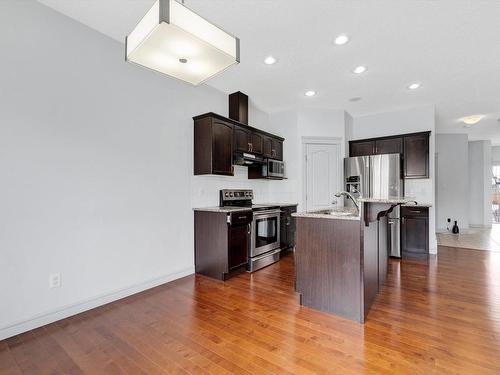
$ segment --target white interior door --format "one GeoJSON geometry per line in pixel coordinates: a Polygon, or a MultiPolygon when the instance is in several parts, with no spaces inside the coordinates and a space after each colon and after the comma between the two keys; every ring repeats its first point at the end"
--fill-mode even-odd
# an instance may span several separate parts
{"type": "Polygon", "coordinates": [[[305,188],[306,210],[309,211],[330,208],[334,199],[334,194],[339,191],[341,174],[340,167],[340,145],[334,144],[305,144],[305,175],[306,179],[305,188]]]}

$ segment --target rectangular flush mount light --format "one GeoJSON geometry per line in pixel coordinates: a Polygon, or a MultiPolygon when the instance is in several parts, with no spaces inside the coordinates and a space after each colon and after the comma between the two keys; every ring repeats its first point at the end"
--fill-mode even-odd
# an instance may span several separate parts
{"type": "Polygon", "coordinates": [[[175,0],[157,0],[152,7],[134,29],[126,38],[126,60],[190,83],[194,85],[198,85],[234,64],[239,62],[239,39],[227,33],[204,19],[175,0]]]}

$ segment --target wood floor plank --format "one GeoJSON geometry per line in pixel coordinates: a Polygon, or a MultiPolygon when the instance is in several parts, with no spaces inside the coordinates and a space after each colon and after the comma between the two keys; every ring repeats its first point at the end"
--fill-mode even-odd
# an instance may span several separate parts
{"type": "Polygon", "coordinates": [[[286,256],[280,262],[252,274],[242,274],[224,282],[197,275],[184,278],[0,342],[0,374],[260,374],[495,374],[500,374],[500,254],[442,247],[428,262],[390,260],[388,280],[375,300],[365,325],[300,306],[298,294],[294,292],[294,274],[293,255],[286,256]]]}

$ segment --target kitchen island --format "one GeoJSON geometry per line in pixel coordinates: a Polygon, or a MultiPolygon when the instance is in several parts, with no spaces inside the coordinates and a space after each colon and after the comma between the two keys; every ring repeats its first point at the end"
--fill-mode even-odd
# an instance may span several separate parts
{"type": "Polygon", "coordinates": [[[370,308],[378,292],[385,282],[388,269],[387,215],[398,205],[414,202],[407,198],[369,199],[359,198],[359,212],[355,209],[343,209],[296,213],[297,239],[295,257],[296,290],[300,295],[301,305],[335,314],[364,324],[370,308]]]}

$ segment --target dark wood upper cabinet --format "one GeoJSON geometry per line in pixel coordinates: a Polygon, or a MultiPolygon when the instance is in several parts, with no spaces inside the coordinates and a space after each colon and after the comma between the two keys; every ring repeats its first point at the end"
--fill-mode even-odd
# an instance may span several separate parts
{"type": "Polygon", "coordinates": [[[272,151],[273,147],[272,142],[272,138],[268,136],[263,136],[263,156],[269,158],[273,157],[272,156],[272,151]]]}
{"type": "Polygon", "coordinates": [[[375,140],[375,154],[381,154],[398,153],[403,154],[403,137],[397,137],[385,139],[375,140]]]}
{"type": "Polygon", "coordinates": [[[263,156],[265,157],[274,159],[282,161],[283,159],[283,140],[276,138],[268,136],[263,136],[263,156]]]}
{"type": "Polygon", "coordinates": [[[283,138],[211,112],[193,118],[194,122],[194,175],[209,174],[233,175],[233,152],[239,152],[252,153],[257,155],[261,155],[265,158],[271,158],[279,160],[283,160],[283,138]]]}
{"type": "Polygon", "coordinates": [[[249,152],[251,151],[251,133],[248,129],[236,126],[234,128],[234,151],[249,152]]]}
{"type": "Polygon", "coordinates": [[[429,133],[425,133],[423,134],[419,134],[404,136],[404,168],[405,178],[429,178],[429,133]]]}
{"type": "Polygon", "coordinates": [[[377,154],[400,153],[403,157],[403,163],[404,177],[409,179],[424,178],[429,178],[429,140],[430,132],[415,133],[369,139],[349,141],[349,154],[351,157],[362,156],[367,156],[377,154]]]}
{"type": "Polygon", "coordinates": [[[199,175],[208,174],[233,175],[233,124],[213,117],[202,117],[200,118],[195,118],[194,125],[194,174],[199,175]]]}
{"type": "Polygon", "coordinates": [[[275,138],[272,138],[272,141],[271,158],[282,161],[283,159],[283,143],[282,141],[275,138]]]}
{"type": "Polygon", "coordinates": [[[364,156],[373,155],[375,152],[375,141],[351,141],[350,144],[350,157],[364,156]]]}
{"type": "Polygon", "coordinates": [[[262,154],[263,146],[263,135],[257,132],[253,132],[245,128],[234,126],[234,151],[248,152],[256,154],[262,154]]]}
{"type": "Polygon", "coordinates": [[[253,153],[256,154],[262,154],[263,152],[263,135],[259,133],[255,132],[254,131],[251,135],[251,148],[253,153]]]}

